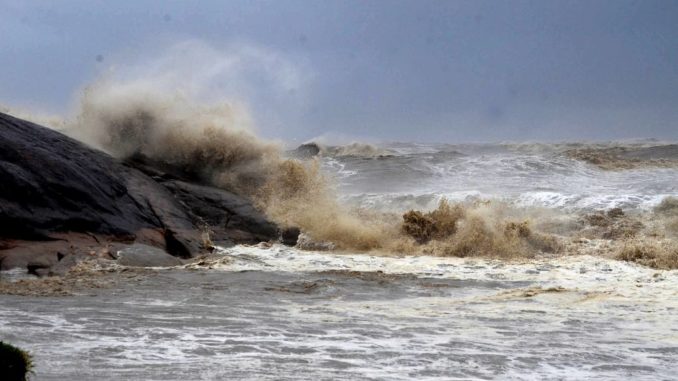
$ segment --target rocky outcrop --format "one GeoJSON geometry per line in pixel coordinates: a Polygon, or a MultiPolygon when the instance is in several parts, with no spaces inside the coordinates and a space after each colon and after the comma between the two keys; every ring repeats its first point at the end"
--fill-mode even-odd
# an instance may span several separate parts
{"type": "Polygon", "coordinates": [[[36,240],[47,240],[53,232],[85,231],[121,237],[132,236],[141,229],[158,227],[150,203],[143,201],[143,196],[131,194],[128,183],[132,175],[130,170],[120,165],[111,157],[103,153],[89,148],[78,142],[52,130],[0,113],[0,222],[3,237],[36,240]]]}
{"type": "Polygon", "coordinates": [[[319,155],[321,151],[321,149],[319,145],[313,142],[307,143],[301,145],[295,149],[288,151],[288,155],[295,158],[302,159],[307,159],[315,157],[319,155]]]}
{"type": "Polygon", "coordinates": [[[139,243],[161,248],[173,256],[186,258],[194,256],[208,249],[203,234],[205,229],[211,230],[217,241],[253,243],[278,239],[280,233],[277,226],[268,220],[245,199],[223,190],[200,184],[190,183],[193,179],[170,173],[166,168],[153,168],[151,163],[143,163],[143,171],[128,163],[124,165],[105,153],[91,148],[56,131],[0,113],[0,268],[25,267],[46,274],[50,268],[72,255],[99,256],[128,244],[139,243]]]}
{"type": "Polygon", "coordinates": [[[181,260],[164,252],[160,249],[142,244],[135,244],[126,247],[116,253],[116,259],[120,265],[134,267],[164,267],[177,266],[182,264],[181,260]]]}
{"type": "Polygon", "coordinates": [[[217,188],[174,180],[161,182],[182,203],[192,216],[195,224],[204,224],[210,231],[212,240],[216,243],[221,243],[229,241],[234,241],[244,243],[256,243],[273,239],[279,236],[278,227],[267,219],[245,198],[217,188]]]}

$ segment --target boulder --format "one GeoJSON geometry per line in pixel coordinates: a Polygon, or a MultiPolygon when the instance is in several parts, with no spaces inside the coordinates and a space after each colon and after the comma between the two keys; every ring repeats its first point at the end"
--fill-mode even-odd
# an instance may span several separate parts
{"type": "Polygon", "coordinates": [[[281,233],[281,242],[285,245],[290,246],[294,246],[298,243],[301,232],[298,227],[288,227],[290,228],[283,229],[281,233]]]}
{"type": "Polygon", "coordinates": [[[0,271],[9,270],[13,268],[21,267],[30,270],[31,268],[35,269],[41,267],[49,267],[57,263],[59,253],[69,250],[68,244],[61,241],[49,241],[45,242],[18,242],[10,248],[0,251],[0,271]]]}
{"type": "Polygon", "coordinates": [[[168,254],[162,250],[155,247],[142,244],[134,244],[118,250],[115,255],[117,258],[117,263],[124,266],[139,267],[166,267],[177,266],[182,264],[181,260],[168,254]]]}
{"type": "Polygon", "coordinates": [[[80,253],[76,254],[72,254],[61,257],[60,255],[58,262],[49,267],[46,274],[42,273],[38,273],[35,275],[42,276],[46,275],[51,276],[65,276],[71,268],[81,262],[92,258],[92,256],[85,254],[80,253]]]}
{"type": "Polygon", "coordinates": [[[289,156],[300,159],[307,159],[312,158],[319,155],[321,151],[321,149],[319,145],[315,143],[311,142],[311,143],[302,144],[294,150],[288,151],[289,156]]]}

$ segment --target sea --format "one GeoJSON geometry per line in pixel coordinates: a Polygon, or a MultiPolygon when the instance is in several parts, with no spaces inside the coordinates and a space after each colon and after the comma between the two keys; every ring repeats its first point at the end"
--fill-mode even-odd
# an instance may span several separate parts
{"type": "MultiPolygon", "coordinates": [[[[480,257],[455,257],[328,250],[310,250],[276,244],[220,246],[209,260],[168,268],[149,269],[132,280],[116,283],[114,287],[85,289],[66,296],[32,296],[0,295],[0,338],[31,352],[35,364],[33,380],[537,380],[678,380],[678,270],[659,270],[597,254],[595,250],[577,255],[548,255],[509,260],[480,257]]],[[[558,215],[581,215],[620,207],[628,216],[648,214],[667,197],[678,196],[678,168],[669,166],[640,165],[624,170],[607,170],[565,154],[583,143],[432,144],[384,143],[377,145],[354,144],[326,150],[319,159],[341,202],[350,207],[390,213],[433,209],[443,199],[464,204],[494,199],[513,207],[552,211],[558,215]]],[[[15,270],[0,277],[22,277],[15,270]]]]}

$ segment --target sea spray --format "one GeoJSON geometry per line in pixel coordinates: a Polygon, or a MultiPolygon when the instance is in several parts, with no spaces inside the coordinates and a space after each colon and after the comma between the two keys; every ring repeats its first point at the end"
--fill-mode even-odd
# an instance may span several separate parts
{"type": "Polygon", "coordinates": [[[320,170],[317,161],[302,161],[284,157],[283,152],[277,144],[258,138],[254,132],[246,109],[229,103],[202,104],[183,93],[168,94],[148,81],[117,82],[103,81],[90,86],[83,94],[77,118],[68,124],[67,131],[72,135],[119,158],[143,157],[193,175],[205,182],[232,191],[249,198],[273,219],[284,226],[298,226],[315,240],[332,242],[340,248],[366,250],[384,246],[382,241],[389,235],[380,221],[364,219],[339,204],[328,179],[320,170]]]}
{"type": "MultiPolygon", "coordinates": [[[[166,86],[143,80],[125,82],[102,80],[90,86],[83,94],[77,115],[63,124],[68,134],[122,159],[142,157],[179,170],[205,182],[246,196],[280,225],[301,227],[307,247],[323,247],[349,251],[370,251],[384,255],[405,254],[470,257],[481,256],[507,259],[535,257],[542,254],[591,254],[617,258],[663,268],[675,268],[676,226],[675,199],[668,197],[652,212],[627,215],[614,209],[608,212],[576,213],[551,208],[525,207],[499,200],[476,198],[460,202],[441,201],[437,208],[420,210],[380,211],[367,208],[350,208],[338,201],[334,179],[321,169],[322,157],[300,160],[287,158],[278,144],[257,137],[246,107],[236,102],[201,102],[181,91],[168,91],[166,86]]],[[[353,156],[355,160],[368,160],[380,163],[395,157],[353,156]]],[[[356,153],[354,144],[348,152],[356,153]]],[[[357,151],[373,153],[371,149],[357,151]]]]}
{"type": "MultiPolygon", "coordinates": [[[[321,172],[317,160],[301,161],[284,157],[279,146],[261,139],[255,135],[245,109],[227,103],[207,104],[198,102],[185,94],[167,94],[148,81],[116,82],[97,82],[84,92],[78,116],[69,128],[73,135],[122,159],[141,156],[196,176],[204,181],[250,198],[274,220],[284,226],[297,226],[314,240],[332,242],[339,250],[374,250],[461,256],[489,255],[503,257],[535,255],[534,234],[515,235],[508,226],[513,222],[499,215],[500,205],[494,202],[491,207],[440,204],[439,208],[429,213],[435,220],[434,243],[422,245],[413,244],[419,237],[402,233],[400,216],[349,209],[339,203],[328,178],[321,172]],[[460,220],[458,235],[452,228],[456,226],[452,218],[460,220]]],[[[555,246],[542,244],[539,249],[555,246]]]]}
{"type": "MultiPolygon", "coordinates": [[[[221,84],[229,82],[219,76],[228,70],[226,78],[235,80],[237,66],[264,57],[266,72],[284,88],[296,87],[299,79],[290,65],[283,65],[286,75],[272,73],[272,62],[282,62],[259,50],[246,49],[245,60],[219,56],[214,49],[198,48],[200,59],[180,59],[191,42],[148,65],[141,65],[121,75],[105,75],[82,92],[74,118],[62,118],[9,110],[39,123],[44,123],[122,159],[142,157],[176,169],[201,181],[246,196],[280,225],[300,227],[311,246],[353,251],[369,251],[385,254],[429,254],[441,256],[486,256],[504,258],[534,257],[540,254],[568,254],[589,253],[671,268],[678,235],[678,218],[672,210],[675,200],[669,197],[655,211],[645,210],[610,218],[604,211],[621,206],[653,205],[664,196],[674,193],[672,186],[675,173],[669,166],[662,174],[624,175],[585,164],[567,150],[587,148],[587,144],[533,144],[424,146],[403,143],[384,148],[355,142],[345,146],[319,145],[320,156],[304,160],[287,158],[278,143],[258,138],[249,104],[220,95],[221,84]],[[339,201],[336,179],[323,168],[329,161],[340,166],[359,198],[406,198],[413,193],[411,206],[396,202],[388,211],[366,205],[348,206],[339,201]],[[457,193],[472,197],[433,205],[447,195],[457,193]],[[645,189],[649,175],[655,188],[645,189]],[[623,191],[631,187],[637,194],[623,191]],[[418,204],[421,197],[426,205],[418,204]]],[[[615,150],[615,160],[637,160],[635,156],[662,153],[661,160],[672,160],[675,146],[614,148],[614,144],[591,147],[615,150]]],[[[634,165],[636,171],[656,170],[634,165]]]]}

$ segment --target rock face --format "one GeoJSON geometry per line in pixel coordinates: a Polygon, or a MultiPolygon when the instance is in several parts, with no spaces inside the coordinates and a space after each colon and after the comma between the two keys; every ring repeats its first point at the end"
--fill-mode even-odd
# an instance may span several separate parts
{"type": "Polygon", "coordinates": [[[219,241],[254,243],[278,239],[279,229],[254,208],[246,199],[217,188],[176,180],[163,169],[154,169],[147,164],[143,172],[130,165],[124,165],[107,154],[89,147],[56,131],[0,113],[0,269],[29,266],[39,269],[48,268],[69,255],[97,255],[98,249],[114,245],[140,243],[158,247],[174,256],[188,258],[206,250],[203,234],[205,228],[212,230],[219,241]],[[160,175],[150,177],[149,171],[160,175]]]}
{"type": "Polygon", "coordinates": [[[196,224],[204,223],[210,228],[212,240],[218,243],[229,240],[246,243],[256,243],[278,237],[279,233],[276,225],[266,219],[261,213],[257,211],[247,199],[217,188],[188,183],[182,181],[172,180],[161,183],[168,189],[185,205],[190,212],[196,224]]]}
{"type": "Polygon", "coordinates": [[[49,129],[5,115],[0,113],[0,224],[3,228],[2,237],[9,238],[40,240],[49,239],[51,233],[58,232],[81,231],[119,236],[131,236],[141,229],[158,227],[149,204],[129,193],[128,185],[130,170],[117,164],[110,156],[86,147],[76,141],[49,129]]]}

